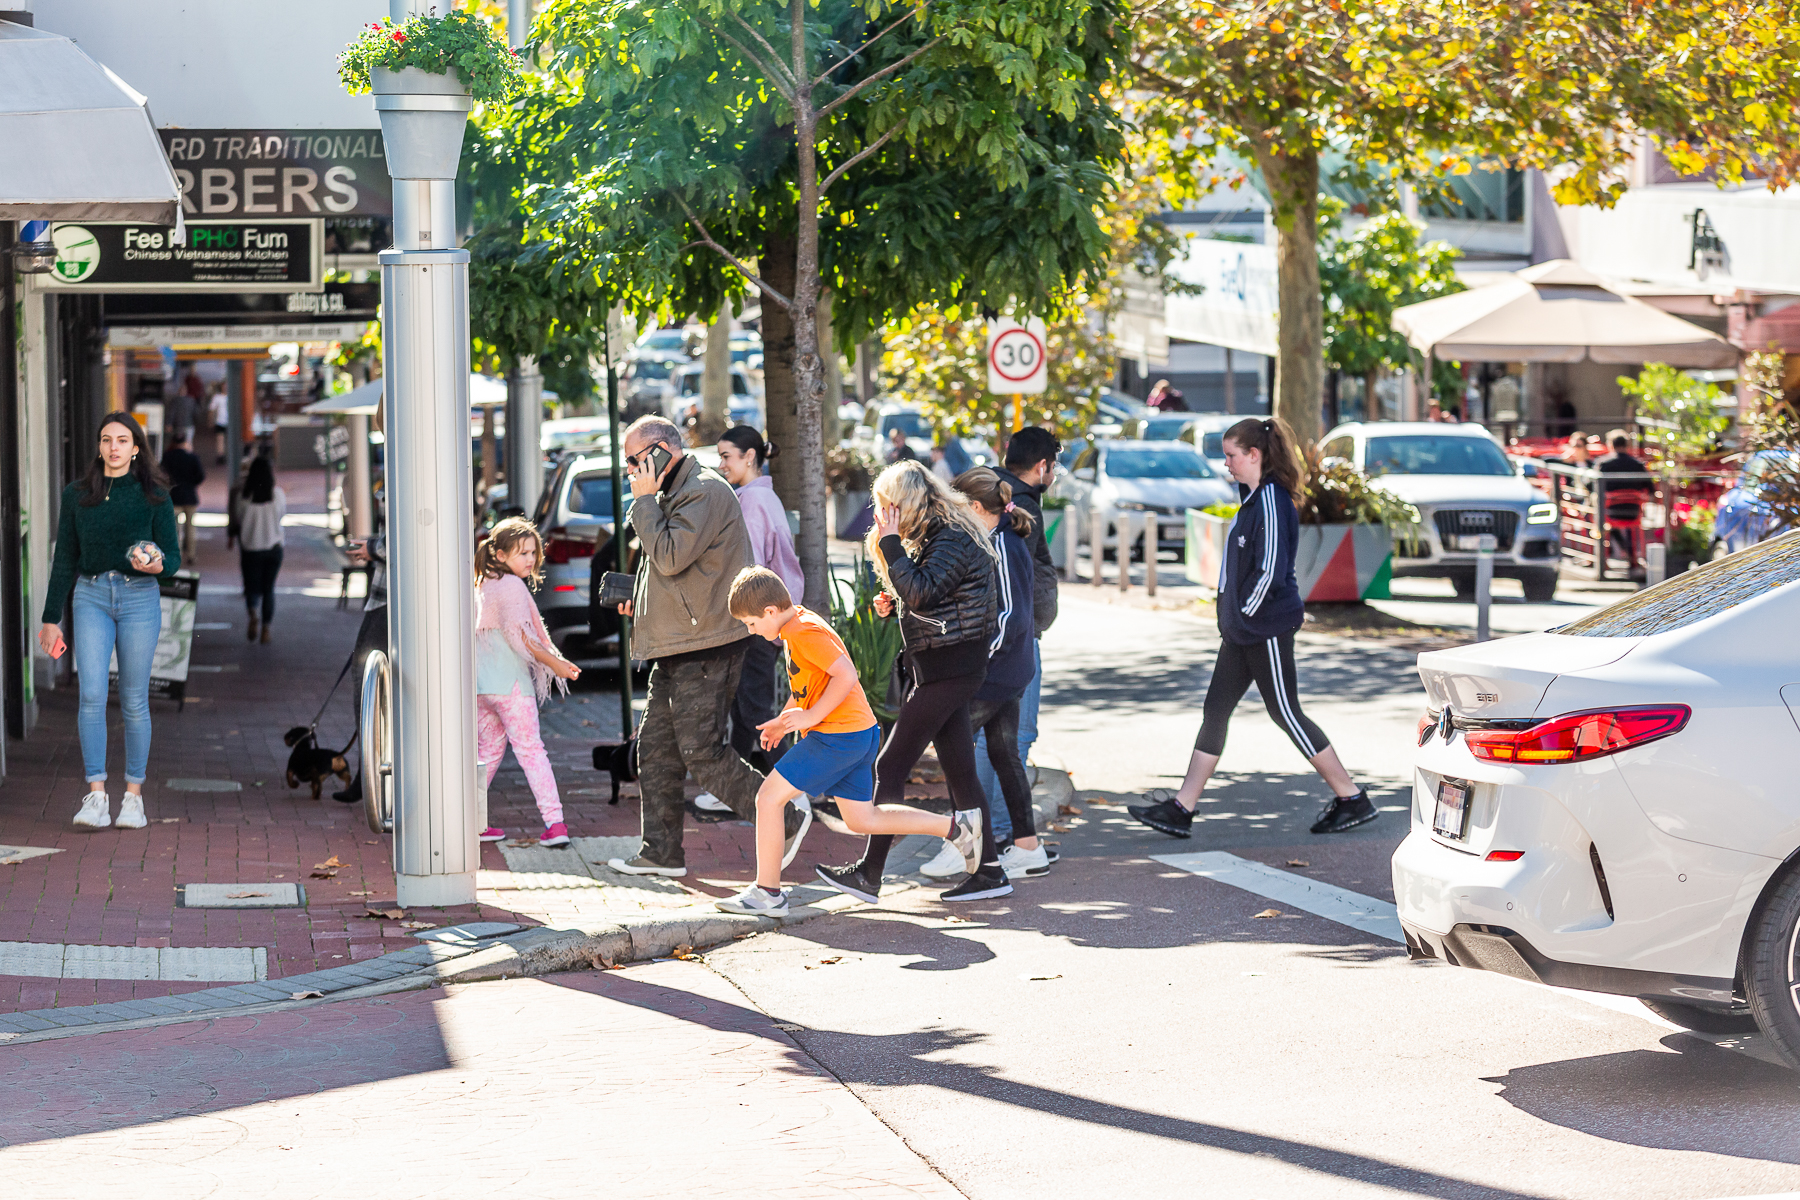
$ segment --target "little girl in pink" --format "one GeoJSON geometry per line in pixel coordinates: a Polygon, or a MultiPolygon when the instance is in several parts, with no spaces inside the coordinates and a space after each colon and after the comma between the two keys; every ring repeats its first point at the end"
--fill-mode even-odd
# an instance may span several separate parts
{"type": "MultiPolygon", "coordinates": [[[[561,847],[570,843],[555,779],[539,732],[538,705],[548,697],[553,676],[566,694],[566,681],[579,677],[580,670],[557,652],[527,586],[541,583],[541,538],[533,523],[522,518],[511,518],[498,523],[475,553],[475,574],[478,587],[475,646],[478,758],[487,764],[487,779],[490,785],[509,742],[529,782],[546,829],[539,841],[543,847],[561,847]]],[[[500,841],[505,835],[502,829],[490,827],[481,832],[482,841],[500,841]]]]}

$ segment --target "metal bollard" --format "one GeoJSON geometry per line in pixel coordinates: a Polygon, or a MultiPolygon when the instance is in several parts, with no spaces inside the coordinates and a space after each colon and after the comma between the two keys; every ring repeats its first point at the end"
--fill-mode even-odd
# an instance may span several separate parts
{"type": "Polygon", "coordinates": [[[1115,561],[1119,573],[1118,586],[1120,593],[1127,593],[1130,589],[1130,558],[1133,540],[1132,531],[1133,522],[1129,513],[1115,514],[1114,525],[1116,546],[1115,553],[1115,561]]]}
{"type": "Polygon", "coordinates": [[[1103,586],[1104,539],[1106,524],[1102,513],[1096,509],[1091,515],[1091,540],[1090,545],[1092,564],[1092,585],[1097,588],[1103,586]]]}
{"type": "Polygon", "coordinates": [[[1666,578],[1667,556],[1667,546],[1663,543],[1658,542],[1645,545],[1645,587],[1653,586],[1661,582],[1666,578]]]}
{"type": "Polygon", "coordinates": [[[1073,508],[1065,509],[1065,518],[1058,528],[1065,542],[1064,561],[1066,565],[1066,578],[1072,582],[1078,580],[1079,526],[1079,515],[1073,508]]]}
{"type": "Polygon", "coordinates": [[[1491,587],[1493,576],[1493,558],[1497,545],[1497,538],[1491,534],[1479,535],[1476,574],[1477,641],[1490,640],[1490,625],[1489,616],[1491,600],[1491,587]]]}
{"type": "Polygon", "coordinates": [[[1157,590],[1157,552],[1160,538],[1158,516],[1153,512],[1146,512],[1144,539],[1146,565],[1145,576],[1145,586],[1147,595],[1154,597],[1157,590]]]}

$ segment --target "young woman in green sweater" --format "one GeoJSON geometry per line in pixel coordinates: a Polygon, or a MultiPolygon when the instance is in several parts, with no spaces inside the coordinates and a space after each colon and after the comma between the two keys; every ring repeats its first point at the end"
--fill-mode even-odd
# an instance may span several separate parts
{"type": "Polygon", "coordinates": [[[79,685],[78,729],[89,790],[74,821],[78,825],[101,829],[113,823],[106,788],[106,717],[111,659],[117,650],[120,703],[124,726],[126,791],[116,822],[122,828],[140,828],[146,824],[142,796],[151,738],[148,692],[149,677],[162,622],[158,575],[178,570],[180,559],[175,513],[164,478],[151,457],[142,430],[131,415],[117,411],[104,417],[99,429],[98,452],[83,479],[64,488],[54,560],[38,642],[55,659],[66,649],[59,624],[65,603],[73,591],[73,630],[79,685]]]}

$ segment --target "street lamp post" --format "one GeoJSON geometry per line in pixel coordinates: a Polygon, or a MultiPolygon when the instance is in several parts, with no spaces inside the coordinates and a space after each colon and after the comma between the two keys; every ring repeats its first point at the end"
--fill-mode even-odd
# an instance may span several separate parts
{"type": "MultiPolygon", "coordinates": [[[[533,514],[543,486],[541,437],[543,380],[535,357],[521,355],[515,368],[507,375],[506,434],[506,456],[505,471],[508,487],[508,504],[523,510],[527,518],[533,514]]],[[[507,27],[509,45],[517,50],[524,46],[530,23],[530,0],[509,0],[507,27]]]]}
{"type": "MultiPolygon", "coordinates": [[[[456,248],[454,185],[470,97],[457,75],[376,69],[373,80],[393,184],[394,246],[381,255],[384,371],[386,379],[386,462],[389,655],[392,670],[394,854],[398,903],[403,907],[473,904],[478,861],[473,639],[471,452],[468,415],[469,343],[468,252],[456,248]]],[[[391,0],[391,16],[399,23],[426,9],[431,0],[391,0]]]]}

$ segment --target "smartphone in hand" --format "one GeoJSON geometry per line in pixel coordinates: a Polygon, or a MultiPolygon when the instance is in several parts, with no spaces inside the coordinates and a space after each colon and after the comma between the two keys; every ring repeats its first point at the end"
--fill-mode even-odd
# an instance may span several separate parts
{"type": "Polygon", "coordinates": [[[673,458],[664,446],[658,444],[652,446],[644,457],[650,471],[651,478],[660,481],[673,458]]]}

